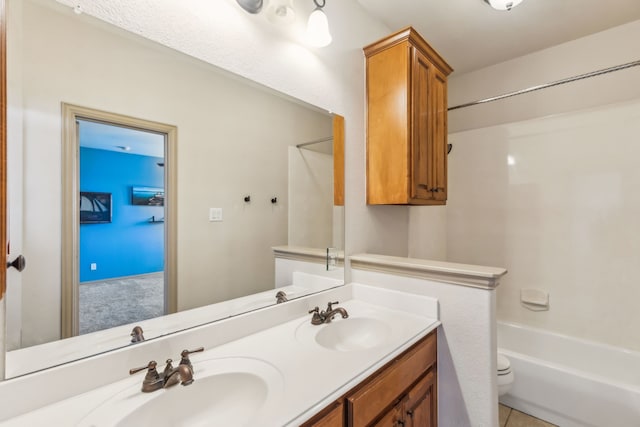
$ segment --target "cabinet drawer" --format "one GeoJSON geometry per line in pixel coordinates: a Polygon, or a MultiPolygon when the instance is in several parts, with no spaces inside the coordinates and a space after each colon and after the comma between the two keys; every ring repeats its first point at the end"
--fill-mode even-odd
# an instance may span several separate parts
{"type": "Polygon", "coordinates": [[[356,392],[347,397],[348,413],[349,421],[348,425],[356,427],[367,425],[377,418],[383,411],[391,405],[421,376],[436,362],[436,335],[434,331],[405,354],[393,362],[356,392]]]}

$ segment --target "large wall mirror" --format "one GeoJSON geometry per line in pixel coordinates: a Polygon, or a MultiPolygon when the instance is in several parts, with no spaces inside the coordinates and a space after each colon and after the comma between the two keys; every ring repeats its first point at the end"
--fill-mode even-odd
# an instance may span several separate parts
{"type": "MultiPolygon", "coordinates": [[[[52,0],[7,0],[8,194],[11,252],[24,254],[29,266],[21,273],[10,271],[7,278],[7,377],[29,372],[10,366],[22,352],[46,354],[49,348],[85,349],[51,364],[62,363],[128,345],[130,327],[139,321],[120,313],[127,309],[141,315],[140,322],[161,316],[144,331],[146,339],[276,303],[270,294],[253,305],[245,299],[290,284],[277,270],[273,247],[304,247],[307,252],[342,249],[344,237],[343,207],[336,190],[342,180],[341,118],[221,70],[216,67],[83,14],[52,0]],[[114,328],[123,339],[106,345],[101,340],[114,328]],[[230,301],[243,301],[230,309],[201,310],[230,301]],[[75,292],[76,304],[68,305],[64,288],[75,292]],[[199,311],[188,323],[177,315],[199,311]],[[82,328],[73,316],[88,315],[82,328]],[[150,289],[159,289],[162,294],[153,296],[150,289]],[[61,250],[74,245],[74,251],[61,250]]],[[[297,272],[327,278],[327,287],[344,283],[341,269],[318,264],[308,271],[297,272]]],[[[294,296],[321,289],[297,287],[294,296]]],[[[34,370],[46,368],[46,361],[32,364],[34,370]]]]}

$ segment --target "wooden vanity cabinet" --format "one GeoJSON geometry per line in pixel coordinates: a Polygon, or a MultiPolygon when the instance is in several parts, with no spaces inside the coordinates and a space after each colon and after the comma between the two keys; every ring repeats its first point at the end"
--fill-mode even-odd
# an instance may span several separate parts
{"type": "Polygon", "coordinates": [[[304,423],[302,427],[345,427],[345,413],[343,399],[340,399],[327,407],[317,415],[310,420],[304,423]]]}
{"type": "Polygon", "coordinates": [[[447,77],[453,70],[428,43],[412,28],[410,27],[364,48],[366,60],[367,116],[367,204],[385,204],[441,205],[446,203],[447,195],[447,77]]]}
{"type": "Polygon", "coordinates": [[[434,331],[397,357],[306,423],[303,427],[363,427],[367,426],[392,427],[408,426],[421,427],[437,427],[437,344],[436,331],[434,331]]]}

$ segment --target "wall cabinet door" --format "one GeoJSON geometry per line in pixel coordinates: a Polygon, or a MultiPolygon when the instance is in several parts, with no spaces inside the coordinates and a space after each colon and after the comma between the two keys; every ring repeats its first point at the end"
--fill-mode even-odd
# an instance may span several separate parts
{"type": "Polygon", "coordinates": [[[410,27],[364,48],[367,64],[367,204],[445,204],[447,197],[447,76],[453,70],[427,43],[416,31],[410,27]]]}
{"type": "Polygon", "coordinates": [[[431,137],[429,141],[430,154],[432,160],[429,164],[431,173],[430,180],[430,191],[433,200],[439,201],[443,203],[447,200],[447,158],[448,148],[447,111],[448,107],[447,98],[447,76],[435,67],[432,67],[429,79],[430,97],[428,126],[430,126],[431,137]]]}

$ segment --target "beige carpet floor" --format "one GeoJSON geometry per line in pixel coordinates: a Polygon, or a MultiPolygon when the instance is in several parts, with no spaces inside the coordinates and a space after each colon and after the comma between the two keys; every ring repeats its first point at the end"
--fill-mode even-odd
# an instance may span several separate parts
{"type": "Polygon", "coordinates": [[[79,318],[80,334],[84,334],[160,316],[164,314],[164,276],[161,272],[140,276],[85,283],[79,284],[79,318]]]}

